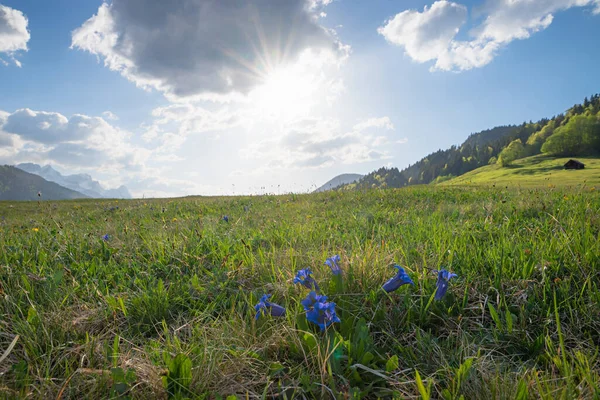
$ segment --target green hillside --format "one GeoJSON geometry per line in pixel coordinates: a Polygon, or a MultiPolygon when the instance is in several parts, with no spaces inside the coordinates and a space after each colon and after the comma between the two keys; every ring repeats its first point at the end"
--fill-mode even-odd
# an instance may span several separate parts
{"type": "Polygon", "coordinates": [[[600,187],[600,158],[594,157],[577,157],[576,159],[586,164],[584,170],[566,170],[562,167],[570,158],[558,158],[539,155],[517,160],[507,167],[502,167],[498,164],[482,167],[450,180],[439,184],[444,186],[459,185],[491,185],[537,187],[594,187],[600,187]]]}
{"type": "MultiPolygon", "coordinates": [[[[520,125],[510,125],[498,127],[472,134],[459,146],[453,146],[445,150],[439,150],[426,156],[414,164],[402,170],[395,168],[382,168],[366,175],[357,182],[343,186],[341,190],[361,190],[375,188],[399,188],[405,186],[444,182],[490,165],[497,165],[510,169],[514,163],[524,158],[534,156],[570,157],[575,158],[600,156],[600,95],[596,94],[573,106],[565,112],[549,119],[545,118],[535,122],[525,122],[520,125]]],[[[482,171],[496,171],[500,174],[510,176],[511,170],[501,171],[496,168],[486,168],[482,171]]],[[[527,176],[516,176],[525,183],[527,176]]],[[[528,175],[527,171],[519,174],[528,175]]]]}
{"type": "Polygon", "coordinates": [[[63,187],[55,183],[47,181],[40,176],[26,172],[20,169],[10,166],[0,166],[0,200],[25,201],[38,199],[38,192],[41,192],[41,200],[54,200],[77,199],[88,197],[80,193],[63,187]]]}

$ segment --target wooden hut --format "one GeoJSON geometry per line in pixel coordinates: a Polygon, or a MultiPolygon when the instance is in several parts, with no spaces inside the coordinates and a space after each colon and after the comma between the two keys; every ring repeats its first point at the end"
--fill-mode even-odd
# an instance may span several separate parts
{"type": "Polygon", "coordinates": [[[564,169],[574,169],[578,170],[586,168],[585,167],[585,165],[581,162],[577,160],[571,159],[564,164],[564,169]]]}

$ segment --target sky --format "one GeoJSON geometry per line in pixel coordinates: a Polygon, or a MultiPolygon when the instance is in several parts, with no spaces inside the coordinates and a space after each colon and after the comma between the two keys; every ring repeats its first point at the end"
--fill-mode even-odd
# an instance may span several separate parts
{"type": "Polygon", "coordinates": [[[0,0],[0,164],[36,163],[49,164],[64,174],[88,173],[109,189],[124,184],[135,197],[154,197],[309,192],[340,173],[368,173],[382,166],[404,168],[434,151],[462,143],[472,133],[498,126],[554,116],[600,90],[598,39],[600,35],[600,0],[475,0],[471,1],[363,0],[87,0],[0,0]]]}

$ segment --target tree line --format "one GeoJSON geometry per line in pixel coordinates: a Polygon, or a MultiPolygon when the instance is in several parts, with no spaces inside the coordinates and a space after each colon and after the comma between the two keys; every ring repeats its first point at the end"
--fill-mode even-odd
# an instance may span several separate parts
{"type": "Polygon", "coordinates": [[[342,186],[341,190],[365,189],[379,187],[401,187],[409,185],[435,183],[450,179],[480,167],[491,164],[498,164],[505,168],[521,158],[542,154],[560,157],[571,156],[600,155],[600,94],[595,94],[589,98],[585,98],[583,103],[574,105],[565,112],[548,119],[542,119],[536,122],[524,122],[519,125],[510,125],[502,126],[472,134],[461,146],[453,146],[448,149],[433,152],[414,164],[400,171],[398,168],[381,168],[361,178],[358,182],[342,186]]]}

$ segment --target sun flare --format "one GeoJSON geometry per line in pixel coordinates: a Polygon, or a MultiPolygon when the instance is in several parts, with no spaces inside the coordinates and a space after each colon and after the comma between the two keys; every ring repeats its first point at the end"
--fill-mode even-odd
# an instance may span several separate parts
{"type": "Polygon", "coordinates": [[[320,87],[320,83],[318,75],[309,71],[301,65],[290,65],[292,66],[279,67],[268,73],[264,79],[264,83],[255,89],[251,94],[250,98],[254,105],[260,113],[266,116],[281,118],[292,118],[297,117],[305,113],[320,100],[318,93],[320,87]]]}

